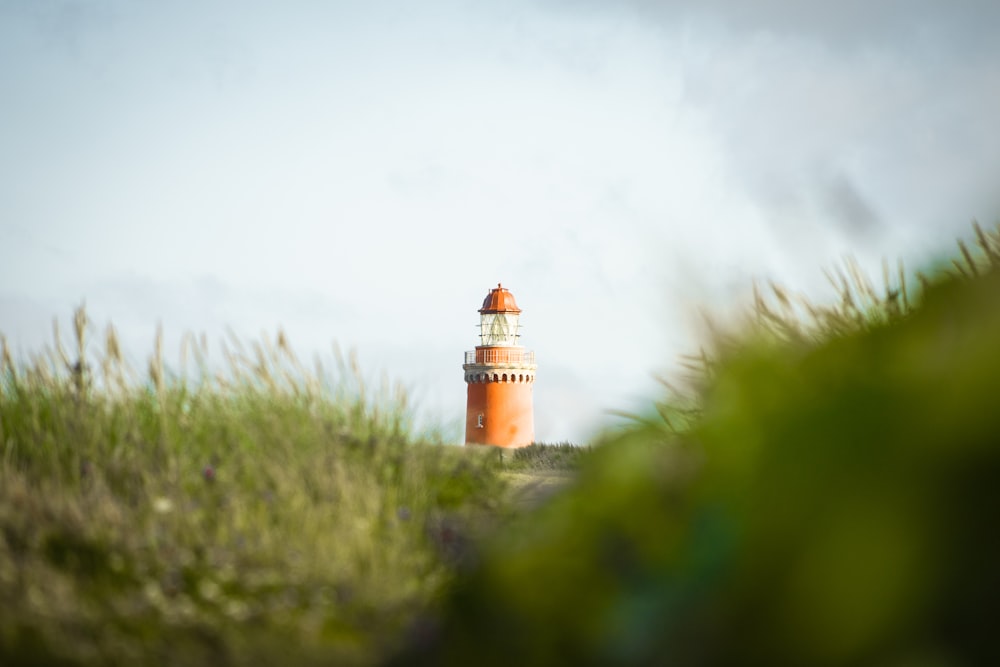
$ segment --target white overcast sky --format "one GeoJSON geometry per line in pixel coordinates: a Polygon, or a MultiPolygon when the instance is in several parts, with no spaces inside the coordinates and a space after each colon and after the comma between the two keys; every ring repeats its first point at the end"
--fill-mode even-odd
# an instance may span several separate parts
{"type": "Polygon", "coordinates": [[[0,0],[0,329],[23,356],[49,342],[53,316],[65,322],[84,299],[97,330],[114,321],[140,369],[161,321],[175,361],[183,331],[204,332],[217,343],[228,326],[248,340],[282,326],[302,355],[330,357],[331,341],[358,351],[365,371],[404,382],[425,415],[442,422],[457,441],[464,416],[463,351],[476,345],[477,310],[490,287],[503,280],[522,306],[523,343],[537,351],[536,436],[543,441],[585,441],[607,418],[604,409],[639,409],[655,392],[654,370],[670,373],[679,354],[693,349],[695,308],[722,309],[746,297],[753,279],[775,279],[821,295],[822,271],[850,252],[872,267],[885,255],[919,265],[969,232],[970,218],[992,223],[1000,216],[1000,2],[947,0],[805,2],[800,0],[594,1],[547,0],[379,2],[208,0],[0,0]]]}

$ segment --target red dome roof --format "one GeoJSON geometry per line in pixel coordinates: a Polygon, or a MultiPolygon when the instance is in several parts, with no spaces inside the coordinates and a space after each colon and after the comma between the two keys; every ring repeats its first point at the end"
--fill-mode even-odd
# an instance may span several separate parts
{"type": "Polygon", "coordinates": [[[521,311],[518,307],[511,292],[498,283],[497,288],[492,288],[484,301],[479,313],[501,313],[505,312],[520,313],[521,311]]]}

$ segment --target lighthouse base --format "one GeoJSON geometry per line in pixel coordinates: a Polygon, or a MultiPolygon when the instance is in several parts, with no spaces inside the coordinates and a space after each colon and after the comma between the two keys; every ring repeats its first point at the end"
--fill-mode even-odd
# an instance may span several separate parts
{"type": "Polygon", "coordinates": [[[532,395],[533,383],[525,381],[490,381],[483,382],[469,382],[468,387],[467,416],[466,423],[466,444],[485,444],[503,447],[521,447],[529,445],[534,441],[532,395]]]}

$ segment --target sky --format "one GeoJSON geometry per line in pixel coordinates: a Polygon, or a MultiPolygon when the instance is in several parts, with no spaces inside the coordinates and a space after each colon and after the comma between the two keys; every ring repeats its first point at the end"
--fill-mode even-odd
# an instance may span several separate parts
{"type": "Polygon", "coordinates": [[[620,410],[642,411],[659,392],[656,376],[675,377],[679,356],[698,348],[700,312],[720,313],[746,303],[754,281],[776,280],[821,299],[830,292],[822,273],[852,255],[875,274],[883,256],[919,268],[970,235],[972,218],[991,225],[1000,218],[1000,39],[1000,3],[985,1],[620,0],[384,1],[255,0],[0,0],[0,330],[22,358],[50,342],[53,317],[67,328],[74,308],[85,301],[95,334],[114,322],[136,367],[144,369],[158,325],[164,328],[168,360],[177,360],[184,332],[205,333],[217,360],[228,328],[245,341],[283,329],[300,355],[331,363],[333,344],[357,352],[363,372],[402,382],[421,416],[459,442],[464,418],[463,352],[477,344],[478,309],[490,288],[502,280],[522,307],[522,342],[538,354],[534,420],[538,440],[586,442],[620,410]]]}

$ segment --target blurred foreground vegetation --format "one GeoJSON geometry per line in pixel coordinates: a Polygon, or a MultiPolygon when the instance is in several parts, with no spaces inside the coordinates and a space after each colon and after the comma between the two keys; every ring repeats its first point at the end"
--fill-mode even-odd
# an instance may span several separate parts
{"type": "Polygon", "coordinates": [[[973,665],[1000,664],[996,627],[1000,586],[1000,235],[976,229],[978,249],[963,245],[951,269],[935,277],[921,277],[915,290],[885,269],[884,289],[878,291],[851,265],[832,277],[842,293],[840,302],[818,307],[777,287],[759,296],[752,316],[736,331],[718,331],[687,387],[669,391],[654,413],[638,417],[587,455],[574,485],[534,512],[522,516],[493,536],[475,568],[460,577],[442,611],[397,659],[397,664],[571,665],[973,665]]]}
{"type": "Polygon", "coordinates": [[[372,390],[349,359],[330,369],[302,367],[282,335],[247,347],[232,341],[224,370],[208,365],[206,343],[187,337],[177,369],[166,368],[159,338],[145,374],[125,363],[113,328],[97,341],[82,309],[76,314],[71,352],[61,342],[23,363],[3,346],[0,364],[0,664],[568,664],[856,664],[937,665],[1000,664],[993,613],[1000,598],[1000,403],[1000,235],[976,228],[977,249],[962,246],[952,269],[912,284],[886,270],[881,291],[850,265],[830,276],[840,289],[840,301],[819,306],[773,285],[741,327],[717,332],[692,364],[692,378],[594,447],[534,446],[513,452],[448,446],[415,431],[404,393],[385,385],[372,390]]]}

